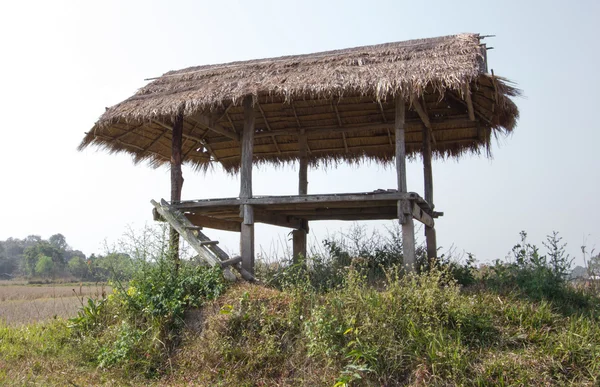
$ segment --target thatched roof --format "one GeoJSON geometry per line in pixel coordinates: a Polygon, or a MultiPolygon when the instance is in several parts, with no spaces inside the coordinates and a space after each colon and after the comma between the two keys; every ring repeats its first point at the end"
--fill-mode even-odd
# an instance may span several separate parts
{"type": "Polygon", "coordinates": [[[298,134],[301,129],[307,132],[310,163],[315,164],[332,161],[349,161],[374,160],[387,163],[394,158],[394,97],[402,95],[408,107],[406,118],[406,150],[411,155],[422,150],[423,111],[429,120],[435,141],[432,152],[439,156],[458,156],[466,152],[489,152],[492,134],[512,132],[518,117],[518,109],[510,98],[519,94],[506,80],[487,73],[486,49],[477,33],[393,43],[311,54],[193,67],[167,73],[153,80],[128,99],[106,110],[81,143],[80,150],[92,144],[112,152],[129,152],[136,162],[147,160],[154,167],[170,161],[172,121],[181,113],[184,117],[183,161],[203,170],[215,161],[229,171],[238,171],[240,160],[239,135],[243,126],[242,100],[249,95],[253,95],[256,120],[254,161],[277,163],[298,159],[298,134]]]}

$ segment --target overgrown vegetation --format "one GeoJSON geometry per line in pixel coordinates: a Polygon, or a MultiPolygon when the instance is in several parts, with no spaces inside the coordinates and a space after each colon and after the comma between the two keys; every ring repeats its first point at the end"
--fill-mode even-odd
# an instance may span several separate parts
{"type": "Polygon", "coordinates": [[[40,328],[0,328],[0,353],[9,355],[0,357],[0,384],[16,380],[46,384],[90,384],[49,371],[59,369],[95,377],[93,384],[218,385],[262,386],[271,385],[325,386],[460,385],[597,385],[600,381],[600,301],[588,283],[578,288],[567,280],[571,262],[557,233],[551,234],[544,244],[544,253],[521,233],[521,241],[514,247],[510,259],[478,268],[470,255],[460,261],[447,256],[431,262],[420,256],[420,270],[413,275],[402,272],[401,242],[397,230],[385,235],[367,235],[361,230],[353,230],[348,238],[328,238],[321,253],[312,255],[296,264],[289,262],[258,266],[263,284],[237,284],[228,289],[219,272],[183,260],[178,273],[166,254],[164,239],[151,246],[145,239],[128,252],[136,264],[130,281],[114,280],[114,293],[103,299],[89,302],[67,325],[59,320],[40,328]],[[15,367],[25,361],[34,368],[15,367]]]}

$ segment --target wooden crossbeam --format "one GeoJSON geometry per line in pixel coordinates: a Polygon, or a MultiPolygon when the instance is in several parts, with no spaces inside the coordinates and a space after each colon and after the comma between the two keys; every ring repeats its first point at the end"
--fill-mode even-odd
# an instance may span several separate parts
{"type": "Polygon", "coordinates": [[[144,148],[144,151],[146,151],[148,150],[160,140],[167,132],[167,130],[163,130],[161,134],[152,141],[148,146],[144,148]]]}
{"type": "Polygon", "coordinates": [[[332,106],[335,112],[338,122],[338,126],[341,127],[343,126],[341,118],[338,110],[336,105],[332,102],[332,106]]]}
{"type": "Polygon", "coordinates": [[[241,137],[236,133],[220,125],[215,122],[211,122],[211,120],[208,116],[198,115],[194,117],[186,117],[186,119],[190,121],[199,125],[204,128],[223,135],[229,138],[239,142],[241,137]]]}
{"type": "Polygon", "coordinates": [[[237,206],[245,204],[254,205],[291,204],[314,203],[324,203],[372,201],[397,200],[417,200],[420,196],[413,192],[386,192],[384,193],[361,193],[339,194],[303,195],[276,196],[229,198],[208,200],[192,201],[184,201],[173,204],[173,207],[180,209],[189,209],[205,207],[226,206],[234,205],[237,206]]]}
{"type": "MultiPolygon", "coordinates": [[[[268,131],[272,133],[272,129],[267,119],[264,111],[258,101],[256,103],[260,111],[268,131]]],[[[278,153],[281,154],[281,150],[280,149],[275,135],[271,135],[272,140],[276,148],[278,153]]]]}
{"type": "Polygon", "coordinates": [[[225,115],[227,119],[230,123],[230,124],[232,127],[233,130],[237,135],[238,131],[235,126],[235,125],[230,116],[228,113],[225,113],[225,115]]]}
{"type": "MultiPolygon", "coordinates": [[[[381,113],[382,119],[384,123],[387,123],[387,119],[385,115],[385,112],[382,105],[381,101],[378,101],[378,105],[381,113]]],[[[391,134],[391,130],[388,128],[387,130],[389,142],[390,145],[393,145],[392,135],[391,134]]]]}
{"type": "Polygon", "coordinates": [[[475,121],[475,116],[473,104],[472,100],[470,87],[469,83],[464,82],[463,87],[463,92],[467,107],[469,119],[472,121],[475,121]]]}
{"type": "MultiPolygon", "coordinates": [[[[390,122],[389,123],[369,124],[347,124],[342,127],[329,125],[323,126],[305,127],[306,133],[308,134],[326,131],[332,133],[345,132],[347,133],[360,131],[379,130],[385,129],[389,130],[393,128],[394,124],[390,122]]],[[[298,129],[278,129],[271,132],[260,132],[255,134],[255,138],[260,138],[269,137],[272,135],[298,135],[298,129]]],[[[455,124],[465,123],[468,119],[467,115],[458,117],[447,119],[443,122],[436,123],[428,122],[432,129],[439,130],[438,128],[448,124],[457,123],[455,124]]],[[[421,119],[417,120],[410,120],[405,123],[405,130],[410,131],[419,131],[424,123],[421,119]]]]}
{"type": "MultiPolygon", "coordinates": [[[[165,129],[172,132],[173,130],[173,128],[172,127],[161,122],[156,120],[151,120],[151,122],[155,124],[160,126],[165,129]]],[[[182,133],[182,137],[185,138],[198,141],[202,141],[202,138],[194,135],[188,134],[184,133],[182,133]]]]}
{"type": "MultiPolygon", "coordinates": [[[[298,131],[301,131],[302,127],[303,128],[301,124],[298,116],[296,110],[295,106],[293,101],[291,101],[291,105],[298,127],[298,131]]],[[[309,145],[308,146],[308,141],[306,141],[306,148],[308,153],[312,153],[312,151],[309,145]]],[[[303,131],[302,130],[302,134],[304,134],[307,132],[303,131]]],[[[295,133],[291,133],[289,134],[293,134],[295,133]]]]}
{"type": "Polygon", "coordinates": [[[417,95],[411,94],[411,103],[414,109],[417,113],[421,119],[426,128],[430,131],[431,139],[434,145],[436,141],[433,131],[432,125],[428,115],[425,109],[416,96],[417,95]]]}
{"type": "Polygon", "coordinates": [[[114,137],[114,140],[117,141],[129,134],[135,130],[143,126],[143,124],[141,124],[133,127],[127,130],[122,134],[116,137],[114,137]]]}

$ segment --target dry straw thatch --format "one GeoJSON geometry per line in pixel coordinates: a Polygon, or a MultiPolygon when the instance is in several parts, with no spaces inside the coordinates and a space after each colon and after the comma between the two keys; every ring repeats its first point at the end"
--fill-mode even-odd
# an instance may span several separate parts
{"type": "Polygon", "coordinates": [[[514,129],[519,111],[510,98],[520,93],[505,80],[487,73],[486,49],[477,33],[401,42],[311,54],[195,67],[169,72],[153,80],[128,99],[106,110],[81,143],[80,150],[92,144],[112,152],[129,152],[136,162],[147,160],[153,167],[169,162],[171,153],[171,124],[179,114],[184,118],[183,162],[204,170],[215,161],[231,172],[237,171],[240,163],[240,136],[244,118],[241,103],[245,96],[253,96],[256,120],[254,162],[278,163],[296,160],[299,155],[298,136],[301,129],[307,133],[310,162],[314,165],[328,162],[374,160],[385,163],[394,160],[394,98],[401,95],[406,103],[406,150],[413,155],[422,151],[423,112],[429,121],[434,140],[432,148],[435,155],[457,157],[466,152],[489,152],[492,133],[508,133],[514,129]]]}

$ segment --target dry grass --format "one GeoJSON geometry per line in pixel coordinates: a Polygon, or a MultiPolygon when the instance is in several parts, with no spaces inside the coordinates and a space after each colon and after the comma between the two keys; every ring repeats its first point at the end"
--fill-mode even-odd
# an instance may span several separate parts
{"type": "Polygon", "coordinates": [[[112,290],[106,286],[93,284],[59,285],[26,285],[22,282],[16,282],[12,285],[7,282],[3,282],[0,287],[0,322],[13,326],[37,322],[59,317],[65,318],[74,317],[82,303],[89,298],[96,298],[112,290]]]}

